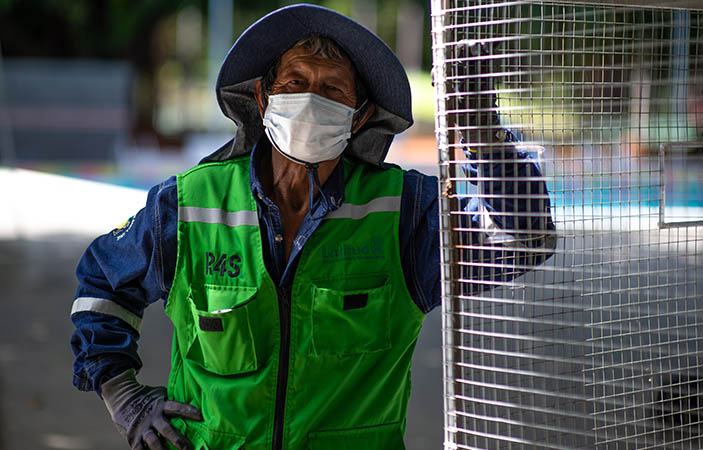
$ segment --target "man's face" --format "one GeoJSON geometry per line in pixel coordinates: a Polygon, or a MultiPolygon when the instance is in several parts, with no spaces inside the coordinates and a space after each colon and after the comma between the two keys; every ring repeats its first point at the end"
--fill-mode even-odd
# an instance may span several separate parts
{"type": "Polygon", "coordinates": [[[283,53],[276,78],[273,84],[271,94],[299,93],[310,92],[353,108],[356,106],[356,93],[353,72],[351,64],[348,60],[338,61],[317,55],[313,56],[309,55],[309,50],[303,47],[295,47],[283,53]]]}

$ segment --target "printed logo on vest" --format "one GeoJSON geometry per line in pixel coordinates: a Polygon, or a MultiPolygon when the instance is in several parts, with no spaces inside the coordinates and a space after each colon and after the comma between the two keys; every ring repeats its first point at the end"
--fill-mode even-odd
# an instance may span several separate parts
{"type": "Polygon", "coordinates": [[[132,216],[126,220],[119,226],[112,231],[112,235],[119,241],[130,231],[134,223],[134,217],[136,216],[132,216]]]}
{"type": "Polygon", "coordinates": [[[334,247],[322,246],[322,258],[323,262],[329,262],[355,260],[368,259],[384,259],[383,237],[378,236],[374,236],[365,242],[359,244],[349,243],[342,243],[334,247]]]}
{"type": "Polygon", "coordinates": [[[237,254],[228,255],[223,253],[218,257],[212,252],[205,252],[206,261],[205,268],[205,275],[229,276],[230,278],[234,278],[240,275],[240,263],[242,262],[240,256],[237,254]]]}

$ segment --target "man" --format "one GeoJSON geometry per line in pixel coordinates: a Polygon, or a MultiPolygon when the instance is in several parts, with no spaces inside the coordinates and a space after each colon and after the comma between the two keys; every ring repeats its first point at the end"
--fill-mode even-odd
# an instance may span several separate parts
{"type": "MultiPolygon", "coordinates": [[[[413,351],[424,316],[440,303],[437,192],[436,178],[382,164],[393,136],[412,125],[409,84],[402,66],[384,43],[362,26],[328,9],[298,4],[275,11],[251,26],[237,41],[224,61],[216,87],[221,110],[238,125],[235,138],[194,168],[151,189],[145,208],[120,228],[93,241],[76,270],[80,283],[71,316],[76,328],[71,342],[75,353],[74,384],[81,390],[94,390],[102,396],[114,422],[133,448],[160,448],[251,449],[402,449],[413,351]],[[141,366],[136,347],[144,307],[160,299],[166,299],[166,312],[175,325],[168,389],[139,385],[134,375],[141,366]]],[[[546,193],[537,167],[506,143],[498,161],[485,167],[509,177],[529,177],[535,192],[546,193]]],[[[548,202],[542,196],[531,227],[548,235],[548,202]]],[[[533,205],[483,204],[489,211],[522,211],[518,220],[531,220],[525,213],[533,205]]],[[[480,230],[479,216],[466,225],[480,230]]]]}

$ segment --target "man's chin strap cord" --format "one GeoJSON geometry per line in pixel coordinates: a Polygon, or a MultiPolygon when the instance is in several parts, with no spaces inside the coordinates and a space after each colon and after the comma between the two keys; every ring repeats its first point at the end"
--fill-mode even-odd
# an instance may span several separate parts
{"type": "Polygon", "coordinates": [[[332,204],[329,198],[323,191],[318,174],[318,164],[312,163],[304,163],[307,171],[309,183],[309,200],[308,207],[312,219],[317,220],[321,219],[325,214],[331,210],[332,204]],[[317,187],[321,200],[325,206],[322,210],[322,213],[318,216],[313,215],[313,210],[314,188],[317,187]]]}

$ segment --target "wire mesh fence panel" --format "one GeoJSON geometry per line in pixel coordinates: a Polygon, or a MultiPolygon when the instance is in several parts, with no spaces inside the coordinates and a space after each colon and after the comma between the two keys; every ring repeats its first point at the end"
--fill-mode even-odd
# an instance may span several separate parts
{"type": "Polygon", "coordinates": [[[432,0],[433,78],[436,94],[436,129],[439,152],[445,394],[445,449],[702,449],[703,441],[703,283],[703,237],[703,11],[641,6],[609,6],[590,3],[498,0],[432,0]]]}

